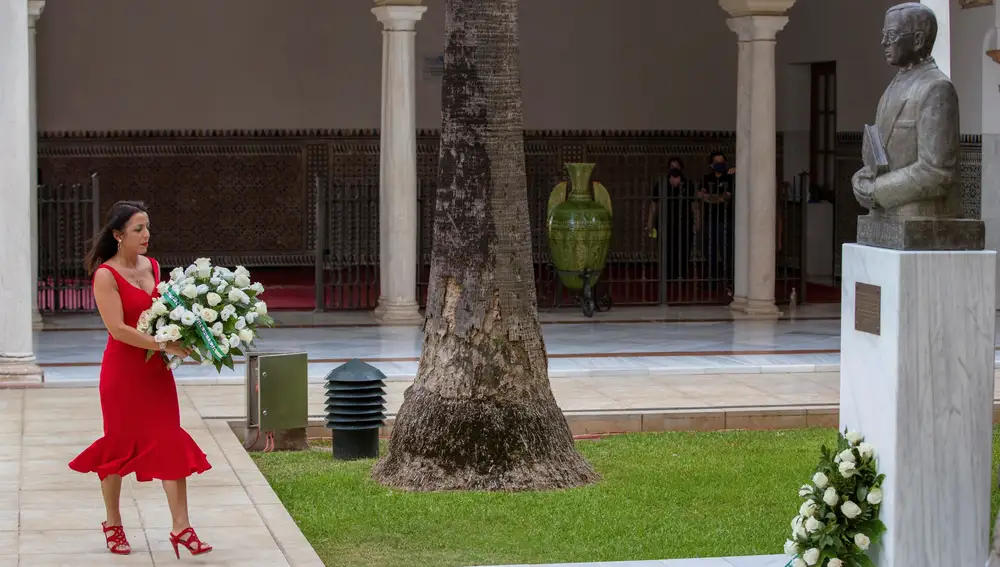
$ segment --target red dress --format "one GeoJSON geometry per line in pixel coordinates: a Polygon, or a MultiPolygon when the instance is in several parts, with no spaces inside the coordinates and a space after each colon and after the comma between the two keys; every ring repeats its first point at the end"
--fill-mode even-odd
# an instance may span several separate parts
{"type": "MultiPolygon", "coordinates": [[[[211,469],[206,456],[186,431],[181,428],[177,389],[171,371],[159,353],[146,361],[146,350],[122,343],[109,336],[101,367],[99,389],[105,434],[68,464],[71,469],[83,473],[96,472],[101,479],[114,474],[125,476],[134,472],[138,481],[177,480],[211,469]]],[[[125,323],[135,328],[141,314],[150,307],[158,291],[148,294],[125,279],[113,268],[105,264],[98,269],[108,269],[114,275],[121,297],[125,323]]],[[[157,262],[151,259],[156,281],[160,281],[160,270],[157,262]]]]}

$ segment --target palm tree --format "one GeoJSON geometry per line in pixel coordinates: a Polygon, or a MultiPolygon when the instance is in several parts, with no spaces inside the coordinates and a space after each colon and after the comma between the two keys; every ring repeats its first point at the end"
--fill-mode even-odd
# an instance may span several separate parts
{"type": "Polygon", "coordinates": [[[419,370],[397,416],[386,456],[374,468],[373,477],[382,484],[406,490],[539,490],[581,486],[598,480],[597,473],[575,448],[568,425],[553,396],[547,375],[547,358],[537,313],[527,200],[519,61],[518,0],[446,0],[446,44],[442,98],[443,120],[425,336],[419,370]]]}

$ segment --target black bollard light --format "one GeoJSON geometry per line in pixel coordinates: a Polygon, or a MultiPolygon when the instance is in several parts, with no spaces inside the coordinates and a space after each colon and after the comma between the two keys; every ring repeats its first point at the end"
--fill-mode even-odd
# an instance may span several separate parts
{"type": "Polygon", "coordinates": [[[352,460],[378,457],[379,452],[378,441],[379,428],[383,425],[385,417],[385,375],[377,368],[360,360],[354,359],[336,368],[327,375],[326,392],[326,427],[332,431],[333,458],[337,460],[352,460]]]}

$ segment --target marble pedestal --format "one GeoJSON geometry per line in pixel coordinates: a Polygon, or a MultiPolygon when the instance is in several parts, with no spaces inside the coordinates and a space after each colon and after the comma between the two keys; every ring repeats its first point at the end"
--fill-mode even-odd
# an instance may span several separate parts
{"type": "Polygon", "coordinates": [[[841,349],[841,429],[859,430],[877,450],[879,470],[886,475],[881,518],[888,528],[881,545],[870,552],[877,567],[981,567],[986,561],[989,549],[991,474],[991,435],[994,364],[996,253],[992,251],[899,251],[849,244],[844,246],[841,349]],[[873,301],[873,289],[857,283],[880,287],[880,301],[873,301]],[[878,334],[856,330],[857,320],[865,327],[878,330],[878,334]]]}

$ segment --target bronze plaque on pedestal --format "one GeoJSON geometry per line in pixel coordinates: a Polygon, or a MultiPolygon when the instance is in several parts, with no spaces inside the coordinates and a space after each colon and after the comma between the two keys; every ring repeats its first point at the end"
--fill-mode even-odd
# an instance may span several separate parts
{"type": "Polygon", "coordinates": [[[855,329],[858,331],[879,336],[881,324],[881,290],[880,286],[856,282],[855,295],[855,329]]]}

